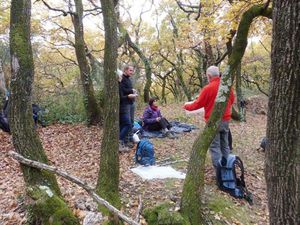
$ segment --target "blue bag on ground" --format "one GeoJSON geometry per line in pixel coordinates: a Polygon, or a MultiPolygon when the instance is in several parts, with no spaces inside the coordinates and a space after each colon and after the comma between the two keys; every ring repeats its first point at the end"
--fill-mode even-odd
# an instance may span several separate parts
{"type": "Polygon", "coordinates": [[[217,169],[217,179],[218,185],[220,189],[227,192],[234,197],[239,198],[245,198],[251,205],[252,203],[252,194],[247,190],[244,178],[244,168],[242,160],[237,156],[232,154],[230,154],[226,160],[223,156],[219,162],[217,169]]]}
{"type": "Polygon", "coordinates": [[[135,158],[136,162],[140,164],[145,166],[154,165],[155,163],[155,156],[153,144],[147,139],[143,139],[138,143],[135,155],[135,158]]]}

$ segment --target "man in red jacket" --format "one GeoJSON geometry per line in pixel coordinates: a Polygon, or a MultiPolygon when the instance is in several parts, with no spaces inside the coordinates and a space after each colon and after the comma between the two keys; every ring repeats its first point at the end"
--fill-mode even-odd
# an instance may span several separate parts
{"type": "MultiPolygon", "coordinates": [[[[218,67],[214,66],[210,66],[206,72],[207,77],[210,83],[204,87],[201,91],[198,97],[194,102],[190,103],[184,105],[184,109],[190,111],[196,110],[204,107],[204,118],[206,122],[207,122],[212,112],[215,101],[220,83],[220,75],[218,67]]],[[[231,116],[231,108],[234,101],[234,95],[231,89],[229,99],[224,113],[222,119],[218,132],[210,146],[210,151],[213,165],[216,169],[219,160],[223,157],[227,158],[230,152],[230,147],[229,149],[228,141],[229,123],[231,116]]]]}

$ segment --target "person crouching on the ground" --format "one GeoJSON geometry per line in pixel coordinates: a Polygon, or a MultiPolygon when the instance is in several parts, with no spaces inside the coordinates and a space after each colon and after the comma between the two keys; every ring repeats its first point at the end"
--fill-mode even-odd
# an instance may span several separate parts
{"type": "Polygon", "coordinates": [[[153,97],[155,98],[150,98],[149,102],[149,106],[145,108],[143,116],[143,129],[149,131],[162,131],[164,135],[168,136],[170,138],[176,138],[176,137],[173,132],[170,131],[171,125],[166,118],[162,117],[158,104],[157,98],[153,97]]]}
{"type": "MultiPolygon", "coordinates": [[[[204,87],[201,91],[198,97],[194,102],[187,104],[183,106],[184,109],[190,111],[196,110],[204,107],[204,118],[206,122],[208,121],[213,109],[218,90],[220,83],[220,79],[219,74],[220,75],[218,67],[214,66],[210,66],[206,72],[207,77],[210,83],[204,87]]],[[[229,99],[224,113],[222,119],[219,129],[215,137],[210,146],[210,152],[212,160],[213,165],[216,170],[218,163],[222,156],[227,158],[230,152],[228,140],[229,127],[229,123],[231,116],[231,111],[232,105],[234,101],[234,94],[231,88],[229,99]]]]}

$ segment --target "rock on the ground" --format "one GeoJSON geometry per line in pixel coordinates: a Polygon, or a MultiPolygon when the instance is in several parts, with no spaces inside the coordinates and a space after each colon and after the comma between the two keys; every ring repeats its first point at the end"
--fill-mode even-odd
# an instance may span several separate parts
{"type": "Polygon", "coordinates": [[[88,212],[86,216],[83,221],[83,225],[100,225],[103,219],[103,217],[101,213],[97,212],[88,212]]]}

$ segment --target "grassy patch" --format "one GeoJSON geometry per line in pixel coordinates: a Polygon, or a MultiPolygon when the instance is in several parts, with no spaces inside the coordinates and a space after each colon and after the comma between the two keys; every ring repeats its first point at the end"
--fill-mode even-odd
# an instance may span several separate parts
{"type": "Polygon", "coordinates": [[[218,224],[219,221],[225,220],[229,222],[230,223],[234,223],[238,221],[243,224],[245,225],[252,224],[250,219],[248,210],[250,210],[245,206],[240,206],[235,204],[230,197],[225,196],[218,193],[214,193],[214,194],[210,196],[207,205],[211,212],[210,215],[214,215],[210,218],[213,222],[213,224],[218,224]]]}

